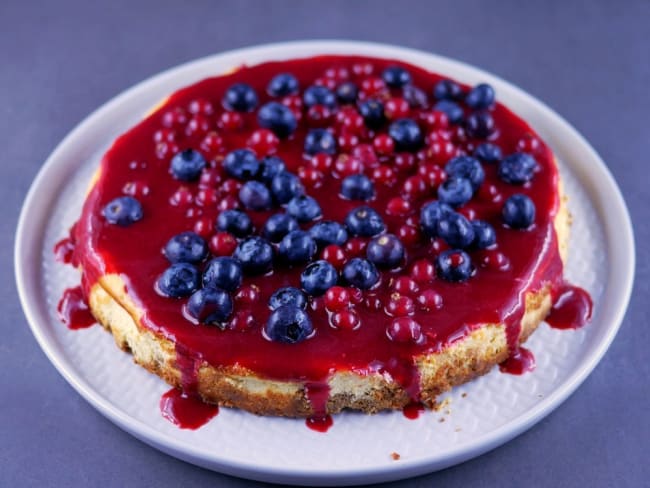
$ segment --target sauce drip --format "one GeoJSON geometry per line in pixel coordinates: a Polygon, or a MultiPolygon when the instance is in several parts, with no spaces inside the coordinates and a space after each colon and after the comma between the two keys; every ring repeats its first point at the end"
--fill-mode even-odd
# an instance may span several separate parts
{"type": "Polygon", "coordinates": [[[530,372],[534,370],[536,365],[534,356],[532,352],[524,347],[518,346],[515,351],[510,354],[510,357],[500,364],[499,368],[501,372],[516,375],[521,375],[527,372],[530,372]]]}
{"type": "Polygon", "coordinates": [[[162,395],[159,405],[162,416],[182,429],[186,429],[195,430],[202,426],[218,414],[219,410],[218,406],[205,403],[198,397],[186,394],[175,388],[173,388],[162,395]]]}
{"type": "Polygon", "coordinates": [[[575,329],[580,328],[590,321],[593,307],[592,301],[588,293],[581,288],[568,284],[564,283],[558,291],[556,292],[557,296],[550,313],[545,321],[552,327],[558,329],[575,329]]]}
{"type": "Polygon", "coordinates": [[[420,403],[412,402],[404,406],[402,410],[404,417],[413,420],[417,419],[420,415],[426,408],[420,403]]]}
{"type": "Polygon", "coordinates": [[[73,288],[69,288],[64,291],[63,295],[58,304],[57,309],[60,320],[70,329],[78,329],[87,328],[96,323],[96,320],[90,311],[83,291],[81,285],[73,288]]]}

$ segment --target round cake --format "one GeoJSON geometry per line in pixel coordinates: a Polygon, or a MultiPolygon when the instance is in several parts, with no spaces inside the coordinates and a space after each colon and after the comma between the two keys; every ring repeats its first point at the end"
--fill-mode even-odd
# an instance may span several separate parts
{"type": "Polygon", "coordinates": [[[73,262],[82,271],[82,287],[93,316],[113,335],[119,347],[132,353],[135,361],[190,396],[200,396],[205,402],[240,408],[263,415],[317,417],[351,408],[370,413],[418,403],[433,407],[439,394],[521,354],[520,346],[547,315],[561,286],[569,223],[553,153],[526,123],[497,101],[493,87],[484,83],[470,87],[398,60],[333,55],[245,66],[174,92],[136,126],[115,140],[101,162],[72,235],[74,246],[73,262]]]}

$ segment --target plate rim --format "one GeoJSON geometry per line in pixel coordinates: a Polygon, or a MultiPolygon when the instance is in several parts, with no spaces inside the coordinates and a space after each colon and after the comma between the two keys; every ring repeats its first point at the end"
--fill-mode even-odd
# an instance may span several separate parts
{"type": "MultiPolygon", "coordinates": [[[[495,75],[463,62],[421,50],[380,43],[344,40],[299,40],[239,48],[207,56],[172,67],[152,76],[121,92],[91,113],[72,129],[51,153],[35,177],[25,198],[18,222],[14,247],[14,266],[16,283],[21,304],[33,334],[48,358],[69,384],[97,410],[121,428],[150,445],[183,460],[224,473],[257,480],[318,484],[341,482],[348,484],[394,480],[426,473],[470,459],[502,444],[520,434],[549,414],[569,397],[595,368],[612,342],[622,323],[631,296],[635,267],[635,247],[630,215],[619,188],[605,163],[580,133],[555,111],[533,96],[495,75]],[[582,184],[591,184],[587,191],[591,204],[603,204],[591,198],[595,192],[606,197],[608,211],[596,210],[602,224],[609,256],[608,283],[603,294],[604,319],[611,324],[597,340],[597,346],[565,380],[538,404],[494,430],[483,435],[476,441],[461,443],[446,453],[444,459],[417,459],[360,470],[330,468],[318,470],[260,466],[251,462],[226,462],[161,432],[118,409],[67,365],[42,323],[50,320],[41,313],[44,306],[39,282],[28,278],[43,274],[39,258],[44,244],[46,212],[40,212],[40,219],[29,220],[40,209],[47,209],[47,202],[39,202],[38,194],[40,189],[49,185],[48,178],[80,138],[109,113],[117,109],[126,101],[158,84],[168,83],[204,65],[232,60],[240,64],[251,58],[260,57],[269,60],[323,54],[327,53],[358,54],[389,58],[403,57],[407,61],[417,64],[414,58],[452,67],[456,79],[481,77],[509,92],[509,97],[518,98],[533,109],[557,131],[563,132],[563,139],[572,142],[571,152],[578,153],[597,169],[587,168],[584,162],[567,164],[582,184]],[[307,52],[292,55],[295,50],[307,52]]],[[[510,101],[507,106],[515,112],[519,112],[510,101]]],[[[84,163],[80,162],[69,167],[81,167],[84,163]]]]}

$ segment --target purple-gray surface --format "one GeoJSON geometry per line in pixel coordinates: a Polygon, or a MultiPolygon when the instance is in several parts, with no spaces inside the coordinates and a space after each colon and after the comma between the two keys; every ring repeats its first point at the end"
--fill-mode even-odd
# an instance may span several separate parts
{"type": "Polygon", "coordinates": [[[342,38],[378,41],[418,48],[459,59],[488,70],[516,84],[547,103],[577,127],[603,157],[621,187],[631,213],[638,245],[635,289],[623,326],[604,359],[576,393],[543,421],[508,444],[464,464],[429,475],[387,485],[405,487],[428,486],[554,486],[631,487],[650,486],[650,395],[648,349],[650,258],[650,193],[648,189],[650,53],[649,1],[522,2],[512,1],[377,2],[365,1],[292,2],[234,1],[113,1],[102,7],[80,0],[50,2],[0,1],[0,126],[3,174],[0,182],[5,207],[0,216],[2,278],[0,288],[3,297],[0,384],[0,486],[253,486],[257,483],[221,475],[181,462],[145,445],[103,418],[66,383],[40,350],[29,329],[17,298],[12,269],[13,241],[19,210],[32,179],[56,144],[90,111],[131,85],[178,63],[233,48],[275,41],[314,38],[342,38]]]}

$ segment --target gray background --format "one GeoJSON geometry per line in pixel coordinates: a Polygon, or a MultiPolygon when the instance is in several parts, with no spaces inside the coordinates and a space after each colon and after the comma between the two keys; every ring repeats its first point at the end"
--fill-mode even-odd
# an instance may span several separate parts
{"type": "Polygon", "coordinates": [[[0,214],[1,248],[2,338],[0,344],[0,486],[249,486],[255,483],[221,475],[186,464],[146,446],[104,419],[68,385],[44,356],[31,334],[19,304],[13,278],[13,239],[19,210],[32,179],[56,144],[88,113],[129,86],[178,63],[233,48],[272,41],[312,38],[346,38],[386,42],[423,49],[463,60],[502,76],[543,100],[576,126],[603,157],[622,189],[632,216],[638,247],[635,291],[624,324],[605,358],[575,394],[537,426],[501,448],[459,466],[390,486],[593,486],[650,486],[650,469],[648,465],[650,402],[648,347],[650,343],[648,304],[650,218],[648,180],[650,85],[650,2],[621,1],[551,2],[523,6],[524,2],[326,1],[319,2],[113,1],[102,8],[80,0],[40,2],[0,0],[0,163],[3,210],[0,214]]]}

